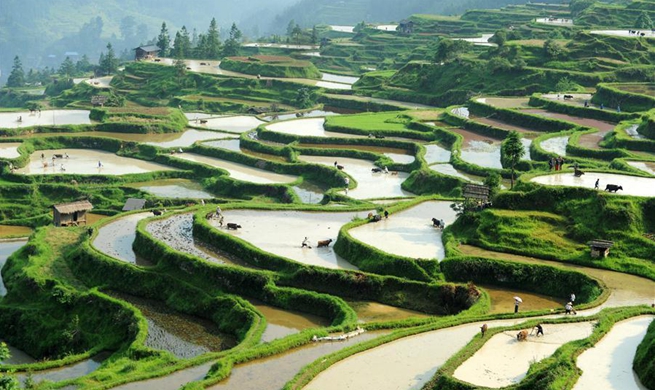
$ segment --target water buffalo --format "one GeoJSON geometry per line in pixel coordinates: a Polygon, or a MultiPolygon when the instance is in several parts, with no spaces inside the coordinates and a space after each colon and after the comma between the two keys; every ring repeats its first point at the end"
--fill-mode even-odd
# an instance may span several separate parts
{"type": "Polygon", "coordinates": [[[605,190],[605,191],[614,192],[616,193],[619,190],[623,190],[622,186],[618,185],[611,184],[607,184],[605,190]]]}
{"type": "Polygon", "coordinates": [[[569,94],[563,96],[564,100],[569,100],[573,99],[573,95],[567,95],[569,94]]]}
{"type": "Polygon", "coordinates": [[[383,171],[381,168],[379,168],[375,167],[377,168],[373,168],[370,170],[374,173],[379,173],[383,171]]]}
{"type": "Polygon", "coordinates": [[[481,329],[482,338],[483,337],[484,337],[486,332],[488,328],[487,324],[483,324],[480,329],[481,329]]]}
{"type": "Polygon", "coordinates": [[[574,169],[574,176],[579,177],[585,174],[584,173],[584,172],[578,169],[574,169]]]}
{"type": "Polygon", "coordinates": [[[329,240],[324,240],[318,241],[317,247],[328,247],[329,245],[332,241],[332,239],[327,239],[329,240]]]}
{"type": "Polygon", "coordinates": [[[152,213],[156,216],[160,216],[164,214],[165,213],[161,210],[153,210],[152,213]]]}
{"type": "Polygon", "coordinates": [[[517,340],[520,341],[527,341],[528,335],[528,331],[526,330],[521,330],[521,331],[517,333],[517,340]]]}
{"type": "Polygon", "coordinates": [[[232,229],[233,230],[238,230],[236,229],[241,228],[241,225],[234,223],[227,223],[227,228],[228,230],[232,229]]]}

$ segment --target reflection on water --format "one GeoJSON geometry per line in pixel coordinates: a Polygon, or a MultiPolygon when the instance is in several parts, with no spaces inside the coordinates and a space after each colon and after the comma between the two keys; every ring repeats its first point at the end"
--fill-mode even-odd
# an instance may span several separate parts
{"type": "Polygon", "coordinates": [[[608,333],[592,348],[586,350],[580,354],[576,360],[577,366],[582,369],[582,373],[572,390],[599,389],[643,390],[647,388],[642,385],[632,368],[634,357],[638,346],[644,338],[654,316],[640,316],[616,323],[608,333]]]}
{"type": "Polygon", "coordinates": [[[436,164],[428,166],[430,169],[445,175],[457,177],[470,182],[478,184],[482,184],[482,181],[480,177],[474,176],[460,171],[455,168],[450,164],[436,164]]]}
{"type": "Polygon", "coordinates": [[[441,235],[441,230],[434,227],[430,218],[443,219],[447,226],[453,223],[458,218],[450,206],[452,202],[429,201],[390,215],[388,219],[383,218],[379,223],[368,223],[350,230],[352,237],[364,243],[386,252],[400,256],[425,259],[443,259],[445,255],[441,235]]]}
{"type": "Polygon", "coordinates": [[[490,285],[479,285],[489,293],[491,300],[491,305],[490,314],[505,313],[512,313],[514,309],[514,296],[518,296],[522,298],[523,302],[520,306],[520,312],[550,309],[558,309],[563,307],[568,296],[557,298],[531,292],[516,290],[509,290],[490,285]]]}
{"type": "Polygon", "coordinates": [[[349,84],[351,85],[355,83],[359,80],[359,77],[345,76],[327,73],[323,73],[321,79],[324,81],[338,83],[349,84]]]}
{"type": "Polygon", "coordinates": [[[22,247],[26,242],[26,240],[0,240],[0,297],[5,296],[7,292],[2,277],[2,270],[8,257],[22,247]]]}
{"type": "Polygon", "coordinates": [[[291,187],[300,198],[303,203],[316,204],[320,203],[322,200],[324,195],[323,194],[324,190],[320,187],[309,182],[305,181],[297,186],[291,187]]]}
{"type": "Polygon", "coordinates": [[[347,301],[348,305],[356,311],[359,322],[378,322],[402,320],[408,318],[421,318],[430,317],[427,314],[408,309],[400,308],[379,303],[370,301],[347,301]]]}
{"type": "Polygon", "coordinates": [[[136,235],[136,227],[139,221],[154,215],[148,211],[144,213],[130,214],[115,220],[100,228],[96,237],[92,244],[95,248],[104,253],[117,259],[133,264],[144,266],[150,266],[153,264],[137,256],[132,248],[136,235]]]}
{"type": "Polygon", "coordinates": [[[177,214],[167,218],[154,221],[150,223],[146,226],[146,231],[153,235],[157,239],[163,242],[175,250],[195,256],[196,256],[208,261],[221,264],[244,265],[242,262],[235,262],[235,260],[222,255],[211,250],[195,240],[193,233],[193,214],[189,213],[185,214],[177,214]]]}
{"type": "Polygon", "coordinates": [[[4,113],[0,113],[0,128],[11,128],[50,125],[62,126],[63,125],[78,125],[91,124],[89,117],[90,110],[44,110],[43,112],[30,114],[30,111],[24,111],[4,113]]]}
{"type": "Polygon", "coordinates": [[[10,354],[9,358],[0,361],[4,365],[13,365],[28,364],[35,363],[36,359],[32,358],[32,357],[23,351],[9,344],[4,340],[0,338],[0,341],[5,341],[9,350],[9,354],[10,354]]]}
{"type": "MultiPolygon", "coordinates": [[[[83,361],[70,365],[59,368],[41,371],[32,372],[32,379],[34,382],[49,381],[55,382],[82,377],[91,373],[97,369],[111,354],[107,352],[103,352],[83,361]]],[[[20,373],[15,376],[24,384],[28,376],[23,373],[20,373]]]]}
{"type": "Polygon", "coordinates": [[[14,159],[20,157],[20,155],[17,150],[21,143],[0,143],[0,158],[9,159],[14,159]]]}
{"type": "Polygon", "coordinates": [[[175,198],[198,199],[212,199],[215,197],[206,191],[204,189],[199,183],[185,179],[167,179],[165,180],[158,180],[146,182],[131,183],[125,186],[139,189],[151,193],[156,196],[164,198],[175,198]]]}
{"type": "Polygon", "coordinates": [[[548,152],[556,154],[560,156],[566,156],[566,147],[569,140],[569,136],[564,136],[560,137],[553,137],[541,142],[540,145],[542,149],[548,152]]]}
{"type": "Polygon", "coordinates": [[[499,141],[491,143],[483,141],[471,140],[467,146],[462,147],[461,154],[461,158],[465,161],[480,166],[489,168],[502,169],[501,158],[501,145],[499,141]]]}
{"type": "Polygon", "coordinates": [[[550,175],[545,175],[532,178],[531,181],[541,184],[548,185],[559,185],[564,186],[594,188],[595,181],[599,180],[600,191],[606,188],[604,187],[609,184],[619,185],[624,188],[615,193],[625,195],[642,196],[651,197],[655,196],[655,178],[639,177],[626,175],[590,172],[586,172],[584,176],[576,177],[570,172],[550,175]]]}
{"type": "Polygon", "coordinates": [[[223,231],[246,241],[268,252],[294,260],[304,264],[340,269],[355,269],[357,268],[336,254],[333,249],[340,228],[356,216],[365,217],[368,212],[325,212],[242,210],[224,210],[225,222],[231,222],[240,224],[241,228],[237,230],[228,230],[218,227],[214,220],[212,224],[223,231]],[[327,247],[317,248],[317,241],[330,239],[334,241],[327,247]],[[312,248],[300,248],[304,237],[308,237],[312,248]]]}
{"type": "Polygon", "coordinates": [[[255,168],[250,166],[216,158],[192,153],[175,154],[176,158],[221,168],[227,171],[233,179],[263,184],[280,183],[290,183],[296,181],[299,177],[290,175],[276,173],[262,169],[255,168]]]}
{"type": "Polygon", "coordinates": [[[130,303],[142,312],[148,323],[148,334],[144,344],[150,348],[169,351],[178,358],[188,359],[208,352],[225,350],[236,346],[236,340],[231,336],[220,332],[216,324],[208,320],[179,313],[160,302],[116,292],[109,292],[112,296],[130,303]]]}
{"type": "Polygon", "coordinates": [[[248,299],[251,304],[266,318],[267,326],[261,338],[261,342],[267,342],[293,334],[305,329],[312,328],[325,327],[331,325],[328,319],[313,315],[292,310],[282,309],[269,305],[255,299],[248,299]]]}
{"type": "Polygon", "coordinates": [[[313,343],[276,355],[235,366],[228,378],[214,386],[209,387],[209,389],[259,390],[264,389],[280,389],[297,374],[300,369],[309,363],[321,357],[359,343],[387,334],[389,332],[366,332],[358,336],[341,342],[325,342],[313,343]]]}
{"type": "Polygon", "coordinates": [[[365,199],[407,197],[413,196],[413,194],[402,189],[400,184],[410,175],[405,172],[399,172],[396,174],[372,173],[372,169],[377,167],[371,162],[367,160],[349,158],[325,156],[318,156],[300,155],[299,160],[310,163],[316,163],[329,166],[334,166],[335,160],[344,167],[343,172],[354,178],[357,182],[357,187],[347,193],[348,196],[356,199],[365,199]]]}
{"type": "Polygon", "coordinates": [[[189,123],[199,126],[205,127],[209,129],[218,130],[235,133],[241,133],[252,130],[265,122],[262,121],[253,116],[232,116],[228,117],[221,117],[205,119],[206,123],[197,122],[194,120],[189,123]]]}
{"type": "Polygon", "coordinates": [[[652,175],[655,175],[655,163],[653,162],[644,162],[632,161],[628,161],[627,163],[635,168],[639,169],[652,175]]]}
{"type": "Polygon", "coordinates": [[[54,149],[56,150],[37,151],[31,154],[29,164],[22,168],[16,170],[17,173],[30,175],[57,174],[88,174],[111,175],[118,175],[150,172],[172,170],[172,168],[164,165],[138,159],[119,156],[113,153],[99,150],[85,149],[54,149]],[[63,155],[69,154],[69,158],[62,158],[52,159],[54,154],[63,155]],[[45,158],[41,159],[42,153],[45,158]]]}
{"type": "Polygon", "coordinates": [[[353,138],[362,138],[362,135],[358,135],[343,133],[337,133],[324,130],[324,126],[325,118],[307,118],[305,119],[301,119],[285,121],[267,125],[266,129],[271,131],[298,136],[332,137],[353,138]]]}
{"type": "Polygon", "coordinates": [[[427,164],[431,164],[441,162],[449,162],[451,153],[450,151],[436,144],[423,145],[426,149],[426,152],[424,158],[427,164]]]}
{"type": "Polygon", "coordinates": [[[323,117],[327,116],[338,115],[341,113],[333,111],[316,110],[312,110],[312,111],[301,113],[301,115],[294,113],[275,115],[264,117],[263,119],[267,121],[278,120],[287,120],[301,118],[323,117]]]}

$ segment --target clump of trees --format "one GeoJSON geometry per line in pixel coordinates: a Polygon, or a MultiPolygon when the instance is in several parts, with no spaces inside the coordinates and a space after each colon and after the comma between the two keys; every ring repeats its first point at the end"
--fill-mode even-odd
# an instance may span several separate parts
{"type": "Polygon", "coordinates": [[[162,23],[161,29],[156,41],[156,44],[160,50],[159,55],[163,57],[171,56],[178,59],[187,58],[210,59],[218,59],[229,56],[238,56],[241,42],[243,38],[243,35],[234,22],[230,30],[228,39],[223,43],[220,38],[220,31],[215,18],[212,18],[208,29],[206,33],[197,34],[194,28],[193,34],[189,32],[185,25],[176,33],[171,45],[170,35],[166,23],[162,23]]]}
{"type": "Polygon", "coordinates": [[[510,131],[510,132],[501,145],[501,158],[503,166],[509,166],[511,170],[510,188],[513,188],[515,173],[515,167],[526,153],[521,142],[520,134],[516,131],[510,131]]]}

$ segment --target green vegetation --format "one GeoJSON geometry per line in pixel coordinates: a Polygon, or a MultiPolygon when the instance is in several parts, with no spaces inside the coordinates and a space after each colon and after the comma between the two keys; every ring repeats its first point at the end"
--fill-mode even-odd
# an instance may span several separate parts
{"type": "Polygon", "coordinates": [[[647,387],[652,387],[655,383],[655,374],[651,356],[655,353],[655,322],[651,322],[645,337],[638,347],[634,361],[634,370],[637,374],[642,384],[647,387]]]}
{"type": "MultiPolygon", "coordinates": [[[[218,30],[226,22],[212,18],[207,30],[200,33],[165,18],[143,15],[143,23],[156,27],[160,57],[122,64],[124,45],[140,37],[135,19],[120,20],[120,38],[103,40],[103,18],[94,18],[81,28],[80,46],[94,40],[101,58],[97,66],[67,57],[58,68],[24,71],[21,58],[15,57],[6,88],[0,90],[0,134],[9,146],[0,149],[0,217],[3,225],[35,228],[27,243],[8,259],[1,273],[8,292],[0,301],[0,338],[40,360],[33,364],[0,366],[0,387],[16,386],[11,373],[67,366],[106,350],[111,356],[93,372],[37,388],[109,388],[211,363],[186,389],[203,389],[228,377],[238,364],[295,353],[318,337],[352,331],[358,327],[383,333],[308,363],[284,388],[299,389],[326,368],[352,355],[412,335],[453,326],[518,317],[537,317],[520,324],[490,330],[490,334],[546,323],[597,322],[591,337],[565,344],[555,354],[531,366],[525,378],[511,388],[569,389],[581,374],[574,360],[621,320],[653,312],[637,287],[616,287],[556,262],[633,274],[655,281],[655,198],[581,188],[540,185],[530,179],[550,173],[548,161],[561,155],[566,160],[561,173],[572,175],[574,166],[589,176],[602,172],[652,180],[655,161],[655,42],[651,37],[592,34],[589,30],[647,28],[653,21],[653,0],[608,3],[574,0],[568,5],[528,3],[487,10],[490,0],[466,2],[479,7],[457,16],[409,14],[393,32],[360,21],[373,2],[352,0],[335,3],[302,1],[284,13],[286,33],[261,38],[258,45],[241,45],[251,31],[232,25],[223,43],[218,30]],[[356,269],[328,268],[305,264],[243,239],[248,226],[233,232],[209,219],[219,204],[230,224],[236,211],[391,213],[376,229],[396,229],[394,217],[422,202],[449,201],[458,217],[443,230],[432,227],[426,215],[418,224],[443,242],[445,260],[423,259],[412,253],[413,237],[402,257],[355,238],[351,230],[370,222],[355,216],[329,235],[338,238],[331,248],[297,248],[343,259],[356,269]],[[147,342],[152,326],[149,314],[126,301],[127,296],[156,301],[172,312],[207,321],[236,344],[184,360],[147,342]],[[20,174],[15,171],[28,165],[30,154],[57,149],[92,149],[167,165],[169,171],[123,175],[89,174],[20,174]],[[600,306],[619,290],[622,307],[606,309],[589,317],[556,318],[562,309],[543,308],[520,314],[489,314],[504,297],[477,284],[562,299],[575,290],[580,310],[600,306]],[[360,159],[393,172],[372,175],[414,194],[388,199],[381,186],[374,199],[352,199],[347,190],[363,185],[357,169],[302,162],[301,155],[360,159]],[[165,213],[137,222],[133,251],[138,263],[123,262],[93,246],[107,224],[150,210],[165,213]],[[327,326],[301,330],[289,325],[289,335],[260,342],[275,320],[251,301],[286,311],[320,317],[327,326]],[[295,175],[293,183],[238,181],[230,170],[186,160],[180,153],[210,157],[271,173],[295,175]],[[105,217],[91,226],[53,228],[52,205],[86,199],[93,204],[93,218],[105,217]],[[171,198],[140,190],[138,186],[168,179],[187,179],[214,198],[171,198]],[[90,110],[90,125],[40,125],[39,114],[53,108],[90,110]],[[187,215],[180,239],[196,249],[170,246],[149,224],[187,215]],[[327,111],[321,135],[291,120],[285,133],[271,130],[261,121],[320,116],[327,111]],[[356,83],[329,90],[320,86],[321,71],[360,77],[356,83]],[[592,258],[587,242],[599,239],[614,242],[608,257],[592,258]],[[489,186],[489,199],[472,198],[464,185],[474,180],[489,186]],[[334,31],[326,23],[351,18],[357,23],[354,33],[334,31]],[[122,212],[128,198],[145,199],[145,211],[122,212]],[[223,265],[194,255],[200,249],[230,260],[223,265]],[[365,310],[389,312],[382,320],[361,322],[369,315],[365,310]],[[113,76],[76,84],[71,77],[88,77],[92,74],[113,76]],[[215,123],[233,120],[236,129],[216,130],[215,123]],[[501,150],[493,169],[484,159],[501,150]],[[420,311],[423,316],[406,318],[407,310],[420,311]],[[312,45],[309,54],[292,44],[312,45]],[[527,154],[521,137],[533,141],[527,154]],[[303,203],[309,193],[318,204],[303,203]],[[310,7],[323,11],[297,13],[310,7]]],[[[437,371],[425,388],[466,389],[474,387],[453,378],[453,371],[487,341],[476,336],[437,371]]],[[[635,370],[646,385],[652,386],[653,324],[635,357],[635,370]]],[[[393,6],[402,9],[415,5],[430,10],[461,10],[462,4],[421,1],[393,6]]],[[[378,16],[393,5],[386,0],[374,4],[378,16]]],[[[261,220],[266,229],[286,229],[275,221],[261,220]]],[[[0,359],[6,358],[7,348],[0,342],[0,359]]],[[[209,14],[195,9],[193,14],[209,20],[209,14]]]]}

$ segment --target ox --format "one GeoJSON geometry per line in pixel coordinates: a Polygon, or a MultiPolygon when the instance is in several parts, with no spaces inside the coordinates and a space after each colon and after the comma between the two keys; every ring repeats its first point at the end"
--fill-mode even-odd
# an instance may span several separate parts
{"type": "Polygon", "coordinates": [[[528,335],[528,331],[526,330],[521,330],[521,331],[517,333],[517,340],[520,341],[527,341],[528,335]]]}
{"type": "Polygon", "coordinates": [[[487,324],[483,324],[480,329],[481,329],[482,338],[483,337],[484,337],[486,332],[488,328],[487,324]]]}
{"type": "Polygon", "coordinates": [[[160,216],[164,214],[164,211],[160,210],[153,210],[152,213],[156,216],[160,216]]]}
{"type": "Polygon", "coordinates": [[[331,239],[327,239],[329,240],[324,240],[318,241],[317,247],[319,248],[322,247],[328,247],[331,242],[334,241],[331,239]]]}
{"type": "Polygon", "coordinates": [[[236,229],[241,228],[241,225],[234,223],[227,223],[227,228],[228,230],[232,229],[233,230],[238,230],[236,229]]]}
{"type": "Polygon", "coordinates": [[[380,168],[375,167],[377,168],[373,168],[370,170],[374,173],[380,173],[384,170],[380,168]]]}
{"type": "Polygon", "coordinates": [[[623,190],[622,186],[613,184],[607,184],[605,190],[605,191],[614,192],[616,193],[619,190],[623,190]]]}
{"type": "Polygon", "coordinates": [[[569,100],[573,99],[573,95],[565,95],[563,96],[564,100],[569,100]]]}

